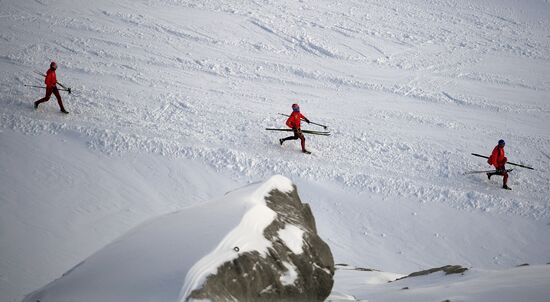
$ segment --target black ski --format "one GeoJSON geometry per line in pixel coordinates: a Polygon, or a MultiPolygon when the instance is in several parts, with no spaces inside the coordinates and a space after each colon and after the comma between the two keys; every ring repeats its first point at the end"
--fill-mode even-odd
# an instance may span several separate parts
{"type": "MultiPolygon", "coordinates": [[[[512,165],[533,170],[534,170],[534,168],[527,166],[519,164],[518,164],[511,162],[507,162],[506,164],[512,165]]],[[[489,159],[489,157],[475,153],[472,153],[470,154],[475,156],[484,158],[489,159]]]]}
{"type": "MultiPolygon", "coordinates": [[[[496,173],[499,171],[495,170],[482,170],[480,171],[468,171],[463,173],[463,175],[473,174],[482,173],[496,173]]],[[[515,169],[506,169],[506,172],[510,172],[514,170],[515,169]]]]}
{"type": "MultiPolygon", "coordinates": [[[[317,135],[329,136],[332,134],[329,132],[321,131],[305,130],[301,130],[302,133],[317,135]]],[[[265,128],[265,130],[272,131],[277,131],[292,132],[293,130],[294,129],[289,129],[271,128],[265,128]]]]}

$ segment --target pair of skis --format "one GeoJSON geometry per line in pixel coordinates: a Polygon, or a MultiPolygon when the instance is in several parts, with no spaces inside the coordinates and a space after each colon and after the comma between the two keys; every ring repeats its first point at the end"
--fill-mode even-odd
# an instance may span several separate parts
{"type": "MultiPolygon", "coordinates": [[[[480,173],[495,173],[500,172],[502,171],[494,170],[482,170],[480,171],[469,171],[464,173],[464,175],[480,173]]],[[[534,168],[524,165],[511,162],[507,162],[506,164],[520,167],[532,170],[534,170],[534,168]]],[[[489,158],[490,157],[475,153],[471,153],[471,155],[478,157],[489,159],[489,158]]],[[[510,172],[514,170],[515,169],[506,169],[506,172],[510,172]]]]}
{"type": "MultiPolygon", "coordinates": [[[[330,131],[325,131],[305,130],[301,130],[302,133],[314,135],[329,136],[331,135],[330,131]]],[[[265,128],[265,130],[272,131],[280,131],[289,132],[293,131],[292,129],[270,128],[265,128]]],[[[328,126],[313,122],[310,121],[309,123],[315,125],[323,127],[325,130],[329,127],[328,126]]],[[[280,113],[278,113],[278,115],[287,116],[285,117],[289,117],[291,116],[286,114],[280,113]]]]}
{"type": "MultiPolygon", "coordinates": [[[[481,173],[494,173],[501,172],[503,171],[495,170],[480,170],[478,171],[469,171],[462,173],[465,175],[481,173]]],[[[511,169],[507,169],[504,171],[509,172],[510,172],[514,170],[513,168],[511,169]]]]}
{"type": "MultiPolygon", "coordinates": [[[[303,133],[314,135],[329,136],[330,136],[330,132],[321,131],[305,130],[301,130],[302,134],[303,133]]],[[[273,128],[265,128],[265,130],[272,131],[280,131],[289,132],[293,131],[293,129],[289,129],[273,128]]]]}
{"type": "MultiPolygon", "coordinates": [[[[511,162],[507,162],[506,164],[507,164],[520,167],[525,168],[532,170],[534,170],[534,168],[524,165],[511,162]]],[[[471,153],[471,155],[483,158],[489,159],[489,157],[475,153],[471,153]]]]}

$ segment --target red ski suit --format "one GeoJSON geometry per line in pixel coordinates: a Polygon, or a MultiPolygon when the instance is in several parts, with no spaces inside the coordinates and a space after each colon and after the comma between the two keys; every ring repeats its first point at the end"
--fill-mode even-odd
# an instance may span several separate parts
{"type": "Polygon", "coordinates": [[[66,113],[62,100],[56,85],[57,83],[55,70],[54,70],[50,68],[46,73],[45,81],[46,87],[46,93],[45,97],[35,102],[35,108],[37,108],[39,104],[45,102],[49,101],[50,98],[52,94],[54,94],[58,102],[61,111],[66,113]]]}
{"type": "Polygon", "coordinates": [[[499,175],[503,176],[503,186],[507,185],[508,174],[506,170],[505,169],[505,165],[507,161],[507,159],[505,155],[504,147],[497,145],[494,149],[492,153],[487,162],[491,165],[495,166],[496,170],[498,171],[492,175],[499,175]]]}
{"type": "Polygon", "coordinates": [[[504,167],[507,161],[507,157],[506,159],[505,154],[504,148],[497,145],[492,152],[492,153],[488,160],[488,164],[495,166],[496,169],[504,169],[504,167]]]}
{"type": "Polygon", "coordinates": [[[302,118],[307,121],[308,121],[308,119],[298,111],[293,111],[288,119],[287,118],[286,125],[289,127],[293,129],[293,131],[294,135],[281,139],[281,143],[282,145],[282,141],[291,140],[295,140],[300,139],[301,143],[302,151],[305,152],[307,151],[305,147],[305,137],[301,131],[301,120],[302,118]]]}
{"type": "Polygon", "coordinates": [[[299,112],[292,112],[289,118],[287,119],[286,124],[288,127],[293,128],[300,129],[301,127],[301,119],[307,120],[307,118],[299,112]]]}
{"type": "Polygon", "coordinates": [[[57,83],[55,70],[49,69],[48,70],[46,74],[45,81],[46,87],[51,88],[51,87],[55,87],[57,83]]]}

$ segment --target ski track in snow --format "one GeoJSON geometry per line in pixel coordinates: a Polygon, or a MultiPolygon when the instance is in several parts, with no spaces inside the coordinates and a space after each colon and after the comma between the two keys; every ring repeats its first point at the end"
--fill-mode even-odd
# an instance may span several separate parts
{"type": "MultiPolygon", "coordinates": [[[[1,126],[29,134],[75,132],[88,138],[90,148],[109,153],[143,151],[200,160],[217,169],[228,169],[238,176],[261,178],[277,173],[324,181],[336,179],[351,189],[406,197],[423,202],[443,202],[458,208],[471,208],[470,199],[483,200],[484,207],[540,218],[548,216],[547,199],[548,175],[538,172],[511,176],[531,196],[528,208],[519,206],[522,196],[511,202],[509,196],[490,190],[475,176],[462,178],[461,171],[485,164],[435,138],[407,136],[406,129],[466,136],[484,131],[477,144],[484,147],[460,146],[466,150],[488,152],[497,138],[505,135],[510,141],[510,157],[536,162],[542,156],[528,157],[522,146],[550,146],[548,132],[533,136],[514,132],[514,118],[531,118],[538,122],[526,127],[539,127],[550,111],[538,91],[548,91],[548,87],[498,75],[463,73],[460,66],[476,64],[488,53],[532,59],[548,60],[548,44],[528,43],[536,33],[527,34],[528,25],[489,15],[472,15],[468,10],[446,3],[429,9],[410,3],[398,7],[394,2],[375,2],[349,7],[328,3],[271,5],[241,10],[233,3],[206,2],[200,5],[192,2],[138,3],[152,13],[145,16],[124,5],[112,10],[95,9],[82,18],[70,17],[62,11],[45,19],[41,12],[32,17],[21,13],[17,5],[10,14],[12,27],[34,28],[42,17],[52,31],[35,43],[38,33],[24,32],[24,40],[4,51],[3,64],[17,65],[17,73],[3,74],[3,95],[7,103],[1,114],[1,126]],[[291,142],[281,150],[275,145],[277,134],[262,132],[264,126],[280,126],[283,121],[274,113],[284,111],[292,101],[301,101],[305,115],[330,125],[334,136],[327,138],[310,137],[308,143],[318,156],[304,160],[291,142]],[[36,81],[30,70],[42,65],[50,52],[62,60],[59,78],[72,85],[76,95],[64,98],[75,114],[63,118],[51,113],[56,104],[52,101],[36,112],[29,112],[31,101],[41,94],[16,84],[36,81]],[[538,97],[533,102],[508,103],[464,91],[454,94],[445,90],[456,89],[462,80],[473,81],[473,85],[496,84],[501,89],[520,89],[538,97]],[[348,41],[358,45],[344,47],[331,41],[333,36],[340,36],[344,27],[346,36],[334,42],[348,41]],[[219,16],[220,24],[212,25],[200,19],[205,15],[219,16]],[[475,123],[464,119],[482,114],[495,116],[475,123]],[[360,48],[363,56],[356,58],[350,48],[360,48]],[[243,28],[251,35],[243,38],[235,30],[243,28]],[[455,155],[447,162],[441,162],[447,151],[455,155]],[[69,33],[59,36],[54,33],[62,27],[69,33]],[[183,23],[176,12],[185,14],[183,23]],[[368,68],[356,68],[359,62],[368,68]],[[395,79],[397,70],[402,79],[395,79]]],[[[464,139],[460,145],[472,143],[464,139]]]]}
{"type": "Polygon", "coordinates": [[[200,1],[170,0],[112,2],[103,0],[93,3],[65,0],[54,3],[1,1],[0,36],[0,129],[36,136],[49,134],[81,138],[90,150],[111,156],[145,153],[197,161],[242,182],[267,178],[276,173],[314,183],[334,183],[355,194],[369,193],[386,199],[396,198],[413,203],[435,203],[461,210],[489,212],[538,220],[550,219],[550,175],[545,167],[550,165],[549,95],[550,43],[548,16],[530,20],[509,7],[474,1],[351,1],[347,3],[328,1],[252,1],[244,4],[233,1],[200,1]],[[307,136],[307,144],[314,154],[304,158],[297,142],[277,143],[284,134],[264,131],[264,127],[284,127],[284,119],[276,113],[288,113],[293,102],[300,102],[303,113],[313,121],[329,125],[332,137],[307,136]],[[516,168],[509,178],[513,192],[500,191],[501,177],[489,182],[483,174],[463,176],[463,171],[487,169],[486,161],[470,156],[470,152],[489,153],[500,138],[506,139],[509,160],[536,166],[535,172],[516,168]],[[33,112],[32,102],[42,97],[43,91],[28,89],[22,85],[42,81],[32,70],[45,71],[51,59],[58,61],[58,79],[75,90],[71,96],[62,93],[69,116],[60,115],[54,98],[33,112]]]}

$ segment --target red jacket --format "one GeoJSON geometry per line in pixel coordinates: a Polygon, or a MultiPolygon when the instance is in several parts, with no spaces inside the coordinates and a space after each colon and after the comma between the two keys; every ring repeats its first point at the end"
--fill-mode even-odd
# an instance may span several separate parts
{"type": "Polygon", "coordinates": [[[497,145],[492,152],[492,153],[487,162],[491,165],[495,166],[496,168],[500,168],[504,166],[506,164],[507,160],[505,156],[505,152],[503,146],[502,148],[497,145]]]}
{"type": "Polygon", "coordinates": [[[48,70],[46,74],[45,81],[46,87],[55,87],[57,83],[55,70],[49,69],[48,70]]]}
{"type": "Polygon", "coordinates": [[[307,118],[299,112],[292,112],[289,118],[287,119],[286,124],[287,126],[291,128],[295,128],[300,129],[301,127],[301,119],[307,120],[307,118]]]}

